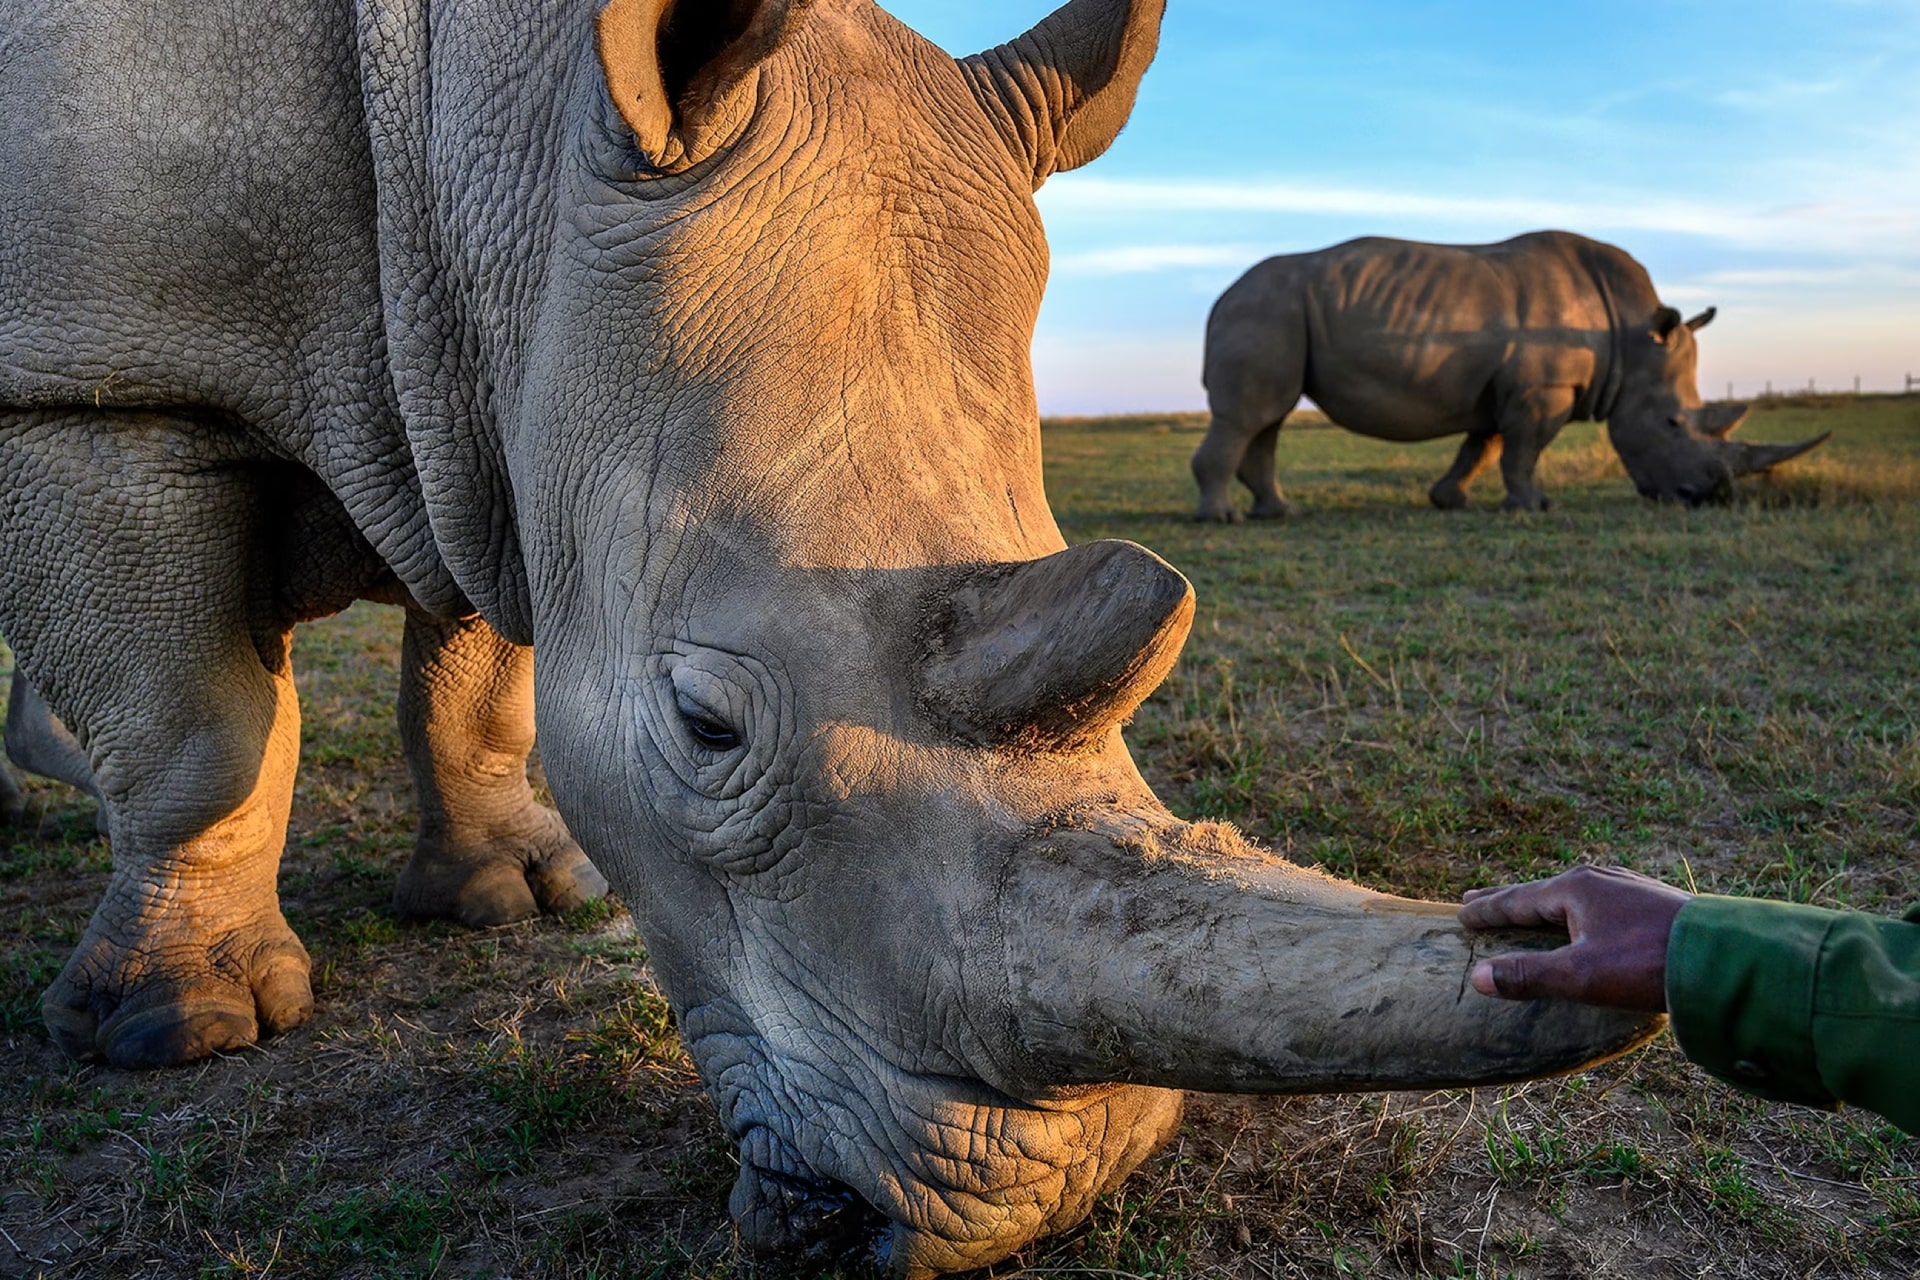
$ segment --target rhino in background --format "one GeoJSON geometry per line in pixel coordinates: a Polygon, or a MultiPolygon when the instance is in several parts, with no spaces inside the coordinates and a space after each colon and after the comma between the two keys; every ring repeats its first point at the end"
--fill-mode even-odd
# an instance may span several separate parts
{"type": "MultiPolygon", "coordinates": [[[[65,783],[100,800],[85,751],[64,724],[60,722],[17,665],[10,681],[8,707],[4,728],[5,757],[23,771],[65,783]]],[[[4,766],[0,764],[0,821],[14,821],[24,813],[24,797],[4,766]]],[[[99,834],[108,832],[104,804],[95,814],[99,834]]]]}
{"type": "MultiPolygon", "coordinates": [[[[1070,1224],[1176,1130],[1182,1088],[1280,1092],[1485,1084],[1568,1070],[1642,1042],[1656,1023],[1623,1013],[1482,999],[1465,981],[1476,947],[1448,908],[1387,897],[1286,864],[1221,827],[1178,822],[1143,784],[1119,727],[1176,660],[1195,608],[1184,578],[1132,543],[1065,546],[1045,500],[1029,349],[1047,266],[1034,189],[1108,148],[1156,46],[1161,0],[1075,0],[1012,43],[956,61],[864,0],[560,0],[368,0],[220,7],[172,0],[47,0],[13,24],[0,99],[0,624],[48,702],[86,741],[112,820],[114,872],[102,903],[43,1006],[60,1045],[125,1064],[178,1063],[297,1024],[311,1009],[306,959],[275,894],[298,740],[290,630],[358,595],[403,599],[448,630],[408,667],[437,674],[422,724],[480,775],[521,780],[529,678],[548,778],[571,832],[628,902],[741,1166],[730,1204],[747,1242],[783,1247],[845,1221],[896,1277],[980,1267],[1070,1224]]],[[[536,869],[488,864],[527,892],[536,869]]]]}
{"type": "Polygon", "coordinates": [[[1747,445],[1728,439],[1748,413],[1745,405],[1705,404],[1697,391],[1695,334],[1715,317],[1714,309],[1688,320],[1660,302],[1647,270],[1617,246],[1553,230],[1482,246],[1448,246],[1372,238],[1258,263],[1224,292],[1208,319],[1204,373],[1212,417],[1191,465],[1200,490],[1198,520],[1232,521],[1228,482],[1236,476],[1253,493],[1255,518],[1285,516],[1292,510],[1277,485],[1275,454],[1280,425],[1304,393],[1335,424],[1371,438],[1407,442],[1466,435],[1454,465],[1429,493],[1442,510],[1465,506],[1467,485],[1497,459],[1506,485],[1505,510],[1545,510],[1550,503],[1534,479],[1539,456],[1568,421],[1602,421],[1634,485],[1647,497],[1693,505],[1730,494],[1733,478],[1760,472],[1814,448],[1828,437],[1793,445],[1747,445]]]}

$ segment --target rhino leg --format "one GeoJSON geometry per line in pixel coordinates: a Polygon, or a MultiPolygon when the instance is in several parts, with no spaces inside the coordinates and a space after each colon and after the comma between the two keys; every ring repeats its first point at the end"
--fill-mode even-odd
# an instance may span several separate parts
{"type": "Polygon", "coordinates": [[[19,820],[25,810],[25,797],[5,766],[0,763],[0,824],[10,824],[19,820]]]}
{"type": "MultiPolygon", "coordinates": [[[[72,733],[62,724],[16,664],[11,687],[4,732],[5,752],[14,765],[27,772],[62,782],[101,800],[86,753],[72,733]]],[[[107,834],[106,808],[102,802],[96,813],[96,827],[100,834],[107,834]]]]}
{"type": "Polygon", "coordinates": [[[202,427],[152,414],[0,416],[0,491],[34,494],[34,501],[0,506],[0,620],[46,694],[85,732],[113,825],[113,870],[104,896],[41,1007],[53,1040],[70,1054],[134,1068],[178,1064],[299,1025],[311,1012],[308,955],[281,915],[276,886],[299,744],[298,712],[290,659],[290,624],[273,615],[263,498],[256,469],[225,455],[202,427]]]}
{"type": "Polygon", "coordinates": [[[1497,433],[1469,434],[1464,441],[1450,469],[1428,492],[1434,506],[1442,510],[1460,510],[1468,503],[1467,490],[1474,480],[1503,456],[1503,439],[1497,433]]]}
{"type": "Polygon", "coordinates": [[[1282,496],[1277,482],[1276,449],[1282,424],[1277,422],[1254,435],[1236,472],[1238,478],[1254,495],[1254,504],[1248,516],[1253,519],[1287,518],[1295,514],[1296,508],[1282,496]]]}
{"type": "Polygon", "coordinates": [[[1292,398],[1268,397],[1257,411],[1224,411],[1217,400],[1207,433],[1190,464],[1201,493],[1195,520],[1234,524],[1241,519],[1230,499],[1229,482],[1236,477],[1255,495],[1254,518],[1288,516],[1294,511],[1278,487],[1275,457],[1277,441],[1283,420],[1298,397],[1297,391],[1292,398]]]}
{"type": "Polygon", "coordinates": [[[527,760],[534,743],[532,651],[504,641],[482,618],[440,619],[410,606],[405,631],[399,711],[401,734],[419,802],[420,828],[415,850],[395,889],[395,908],[407,916],[455,918],[479,928],[524,919],[542,911],[564,912],[607,892],[607,883],[575,844],[558,815],[538,802],[528,782],[527,760]]]}
{"type": "Polygon", "coordinates": [[[1572,388],[1552,386],[1531,390],[1514,397],[1501,414],[1499,433],[1504,441],[1500,464],[1507,493],[1501,508],[1506,511],[1547,511],[1552,503],[1537,485],[1536,470],[1540,456],[1570,419],[1577,399],[1572,388]]]}

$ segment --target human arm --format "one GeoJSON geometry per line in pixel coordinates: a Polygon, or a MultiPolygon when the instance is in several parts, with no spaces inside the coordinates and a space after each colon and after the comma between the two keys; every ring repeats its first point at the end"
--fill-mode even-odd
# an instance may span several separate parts
{"type": "Polygon", "coordinates": [[[1876,1111],[1910,1132],[1920,1132],[1920,910],[1903,920],[1780,903],[1690,895],[1624,871],[1582,868],[1553,880],[1470,895],[1460,917],[1471,928],[1559,923],[1570,930],[1572,944],[1555,952],[1498,956],[1477,965],[1472,976],[1476,990],[1509,998],[1558,997],[1639,1009],[1668,1008],[1681,1050],[1710,1073],[1763,1097],[1824,1107],[1841,1100],[1876,1111]]]}

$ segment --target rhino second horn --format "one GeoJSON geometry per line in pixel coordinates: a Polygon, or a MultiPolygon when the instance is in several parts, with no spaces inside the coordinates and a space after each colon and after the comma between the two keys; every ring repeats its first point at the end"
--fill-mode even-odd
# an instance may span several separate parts
{"type": "Polygon", "coordinates": [[[1735,452],[1733,468],[1736,474],[1745,475],[1757,474],[1809,452],[1827,442],[1833,433],[1829,432],[1816,438],[1795,444],[1774,445],[1756,444],[1728,444],[1735,452]]]}
{"type": "Polygon", "coordinates": [[[979,745],[1043,751],[1075,751],[1090,745],[1127,719],[1172,669],[1194,619],[1195,595],[1185,577],[1151,552],[1131,542],[1104,539],[1034,561],[990,566],[965,578],[937,607],[920,692],[923,709],[954,736],[979,745]]]}

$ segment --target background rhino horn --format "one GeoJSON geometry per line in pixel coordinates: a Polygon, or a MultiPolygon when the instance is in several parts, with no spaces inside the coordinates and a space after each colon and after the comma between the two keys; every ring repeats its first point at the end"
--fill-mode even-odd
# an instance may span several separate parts
{"type": "Polygon", "coordinates": [[[1077,168],[1100,156],[1111,145],[1131,112],[1140,80],[1156,53],[1165,0],[1071,0],[1021,38],[960,61],[977,97],[1006,138],[1032,166],[1036,188],[1053,173],[1077,168]]]}
{"type": "Polygon", "coordinates": [[[1809,452],[1827,442],[1832,437],[1830,432],[1817,438],[1796,444],[1773,445],[1731,444],[1727,447],[1736,451],[1734,467],[1737,474],[1756,474],[1809,452]]]}
{"type": "Polygon", "coordinates": [[[1700,430],[1705,434],[1724,441],[1749,417],[1750,407],[1743,403],[1723,403],[1704,405],[1696,414],[1700,430]]]}
{"type": "Polygon", "coordinates": [[[1185,578],[1153,553],[1129,541],[1092,542],[1036,561],[992,566],[965,579],[936,608],[928,660],[922,671],[921,703],[933,719],[964,740],[986,745],[1066,752],[1086,746],[1126,719],[1171,670],[1192,623],[1196,597],[1185,578]]]}

